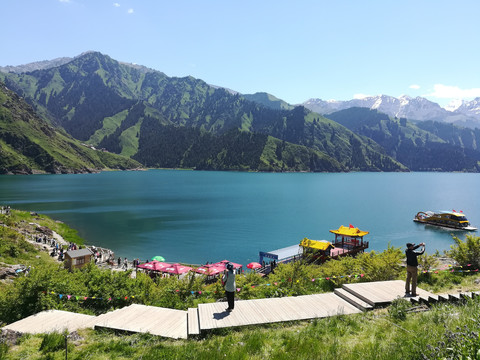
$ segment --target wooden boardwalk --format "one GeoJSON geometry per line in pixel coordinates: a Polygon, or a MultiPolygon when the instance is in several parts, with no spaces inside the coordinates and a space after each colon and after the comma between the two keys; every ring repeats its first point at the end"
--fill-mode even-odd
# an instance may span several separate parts
{"type": "MultiPolygon", "coordinates": [[[[317,294],[292,297],[240,300],[235,301],[235,309],[231,312],[226,312],[227,302],[199,304],[197,308],[191,308],[186,311],[134,304],[96,317],[55,310],[45,311],[8,325],[3,328],[24,333],[43,333],[66,330],[70,332],[83,328],[106,328],[114,330],[148,334],[177,339],[185,339],[190,335],[198,335],[205,331],[222,328],[302,320],[352,314],[386,305],[399,297],[405,297],[405,282],[400,280],[363,283],[348,284],[332,293],[317,294]]],[[[434,295],[417,287],[418,298],[406,298],[412,301],[422,301],[445,299],[449,301],[461,300],[461,295],[434,295]]]]}
{"type": "Polygon", "coordinates": [[[108,313],[99,316],[97,320],[94,324],[95,328],[106,328],[123,331],[141,333],[148,333],[155,335],[177,339],[180,338],[187,338],[188,334],[187,327],[187,311],[134,304],[130,306],[108,313]]]}
{"type": "Polygon", "coordinates": [[[36,314],[3,327],[2,330],[10,330],[22,333],[37,334],[42,333],[57,332],[61,333],[65,331],[72,332],[84,328],[93,328],[96,317],[91,315],[87,315],[58,310],[48,310],[36,314]]]}
{"type": "Polygon", "coordinates": [[[235,309],[231,312],[226,312],[226,303],[217,303],[199,304],[198,309],[200,328],[201,331],[210,329],[270,323],[318,318],[333,316],[341,314],[348,314],[359,313],[361,311],[341,298],[332,293],[308,295],[293,297],[273,298],[238,301],[235,302],[235,309]]]}
{"type": "MultiPolygon", "coordinates": [[[[359,298],[374,307],[383,306],[388,304],[399,297],[405,297],[405,281],[401,280],[394,280],[392,281],[384,281],[347,284],[343,285],[343,289],[359,298]]],[[[423,298],[427,298],[432,294],[417,287],[417,295],[423,298]]]]}

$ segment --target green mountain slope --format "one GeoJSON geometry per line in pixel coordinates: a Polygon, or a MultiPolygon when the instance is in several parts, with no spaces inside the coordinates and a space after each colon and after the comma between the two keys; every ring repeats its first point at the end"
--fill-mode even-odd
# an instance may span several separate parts
{"type": "Polygon", "coordinates": [[[168,125],[161,125],[155,118],[147,118],[143,120],[139,144],[139,150],[133,158],[149,167],[186,168],[194,168],[200,170],[232,170],[255,171],[294,171],[335,172],[344,171],[344,167],[335,160],[319,152],[306,147],[284,142],[266,135],[233,129],[223,134],[213,134],[197,128],[168,125]]]}
{"type": "Polygon", "coordinates": [[[258,92],[254,94],[243,94],[242,96],[246,99],[250,101],[258,103],[263,105],[266,107],[276,110],[293,110],[295,106],[289,104],[283,100],[279,99],[272,95],[264,92],[258,92]]]}
{"type": "Polygon", "coordinates": [[[480,150],[480,128],[465,128],[457,126],[456,125],[433,121],[421,121],[414,124],[419,128],[434,134],[448,143],[453,145],[457,145],[464,148],[474,150],[480,150]]]}
{"type": "Polygon", "coordinates": [[[90,172],[105,169],[130,169],[142,166],[136,161],[110,153],[93,150],[81,144],[66,134],[53,127],[37,116],[31,107],[16,94],[6,88],[4,84],[0,83],[0,173],[4,174],[59,173],[90,172]]]}
{"type": "MultiPolygon", "coordinates": [[[[306,147],[303,151],[310,154],[319,154],[331,164],[339,164],[341,171],[403,171],[407,168],[386,154],[384,150],[373,141],[357,135],[335,122],[328,120],[301,107],[290,110],[275,110],[248,100],[238,94],[233,95],[224,89],[211,87],[203,81],[191,77],[181,78],[171,78],[160,72],[154,71],[146,72],[119,62],[99,53],[88,53],[74,59],[68,63],[57,67],[20,74],[0,74],[9,86],[28,100],[40,114],[52,123],[61,126],[76,139],[143,161],[145,165],[163,163],[164,147],[152,140],[151,135],[143,133],[154,123],[158,126],[194,128],[190,135],[200,143],[208,138],[204,131],[214,137],[209,140],[223,144],[223,148],[214,150],[220,153],[238,148],[232,130],[254,133],[247,138],[244,134],[242,141],[253,141],[249,146],[257,149],[256,135],[273,136],[282,143],[306,147]],[[148,126],[144,126],[145,119],[149,119],[148,126]],[[235,141],[231,145],[225,141],[235,141]]],[[[243,167],[254,170],[253,163],[261,164],[258,152],[246,152],[252,159],[237,157],[246,163],[234,165],[221,156],[227,163],[222,164],[218,157],[213,163],[224,169],[243,167]]],[[[279,150],[266,168],[274,170],[286,166],[279,150]]],[[[328,165],[324,170],[310,165],[316,162],[307,157],[308,162],[299,167],[316,171],[331,171],[328,165]]],[[[203,166],[212,155],[206,147],[202,163],[194,164],[196,168],[203,166]]],[[[184,153],[177,153],[175,159],[183,158],[184,153]]],[[[185,147],[174,147],[179,151],[183,151],[185,147]]],[[[291,171],[298,167],[284,168],[291,171]]],[[[262,154],[271,153],[263,149],[262,154]]],[[[182,167],[188,162],[182,161],[182,167]]],[[[170,157],[173,151],[168,151],[170,157]]],[[[193,138],[189,138],[193,145],[193,138]]]]}
{"type": "Polygon", "coordinates": [[[347,127],[357,133],[370,138],[383,147],[388,154],[414,171],[480,171],[480,153],[477,149],[478,130],[462,129],[452,125],[429,122],[415,124],[404,119],[393,119],[384,114],[377,111],[364,108],[351,108],[327,115],[329,118],[347,127]]]}

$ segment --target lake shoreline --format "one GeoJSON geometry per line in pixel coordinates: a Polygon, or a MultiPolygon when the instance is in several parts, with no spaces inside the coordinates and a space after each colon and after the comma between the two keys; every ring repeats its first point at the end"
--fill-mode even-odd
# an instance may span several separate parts
{"type": "MultiPolygon", "coordinates": [[[[59,263],[63,263],[58,254],[59,247],[63,247],[65,253],[72,243],[67,241],[60,235],[51,229],[34,222],[29,222],[27,227],[17,229],[17,231],[23,235],[26,240],[40,250],[45,252],[50,255],[53,259],[59,263]]],[[[115,258],[115,252],[111,249],[96,246],[96,245],[84,243],[81,245],[74,244],[76,248],[80,249],[86,247],[95,254],[94,261],[96,266],[103,269],[108,269],[114,271],[123,271],[132,270],[136,271],[135,261],[140,259],[138,257],[131,260],[127,260],[126,267],[124,262],[126,258],[115,258]]],[[[437,270],[445,270],[459,265],[449,256],[433,256],[438,263],[437,270]]],[[[22,268],[22,264],[14,264],[6,267],[13,269],[14,273],[17,269],[27,270],[22,268]]],[[[195,267],[202,266],[197,264],[191,264],[180,262],[183,265],[195,267]]],[[[32,217],[39,216],[37,212],[29,212],[32,217]]],[[[8,212],[15,211],[21,212],[23,210],[12,209],[8,209],[8,212]]],[[[1,214],[5,214],[6,210],[2,206],[1,214]]],[[[405,267],[407,265],[402,260],[402,266],[405,267]]],[[[70,227],[69,223],[64,225],[70,227]]],[[[368,254],[369,250],[364,252],[368,254]]],[[[140,261],[140,264],[145,262],[140,261]]],[[[6,226],[4,223],[2,226],[6,226]]],[[[147,262],[151,261],[147,259],[147,262]]]]}

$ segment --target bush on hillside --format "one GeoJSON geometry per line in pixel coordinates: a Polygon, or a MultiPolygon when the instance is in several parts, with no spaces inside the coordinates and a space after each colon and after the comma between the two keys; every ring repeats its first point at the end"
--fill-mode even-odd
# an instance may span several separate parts
{"type": "Polygon", "coordinates": [[[362,253],[354,257],[342,257],[336,260],[332,260],[328,261],[320,267],[322,276],[327,277],[334,281],[336,286],[340,286],[343,284],[358,281],[359,277],[365,281],[377,281],[392,280],[398,278],[403,270],[401,265],[404,255],[401,249],[393,247],[389,244],[385,251],[378,253],[373,251],[366,253],[362,253]]]}
{"type": "Polygon", "coordinates": [[[391,304],[388,308],[388,314],[390,318],[394,321],[402,321],[406,320],[407,316],[407,311],[413,306],[410,302],[403,298],[396,298],[391,304]]]}
{"type": "Polygon", "coordinates": [[[52,332],[54,333],[48,333],[43,335],[42,343],[41,343],[40,347],[40,351],[41,351],[45,354],[46,354],[60,350],[64,349],[65,347],[65,339],[68,334],[61,334],[57,332],[52,332]]]}
{"type": "Polygon", "coordinates": [[[460,264],[460,266],[468,266],[472,269],[479,269],[480,265],[480,237],[469,234],[467,234],[465,240],[462,240],[456,236],[452,236],[455,244],[451,246],[450,256],[460,264]]]}
{"type": "Polygon", "coordinates": [[[321,266],[317,265],[307,265],[302,260],[285,264],[279,264],[275,269],[273,274],[269,274],[268,279],[266,279],[268,285],[262,287],[262,292],[265,297],[270,297],[293,296],[323,292],[332,291],[333,287],[331,282],[324,279],[321,273],[321,266]]]}

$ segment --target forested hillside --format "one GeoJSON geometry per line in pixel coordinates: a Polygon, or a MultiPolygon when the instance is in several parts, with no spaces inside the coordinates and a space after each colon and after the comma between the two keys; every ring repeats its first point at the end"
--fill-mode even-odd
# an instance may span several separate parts
{"type": "Polygon", "coordinates": [[[29,105],[15,93],[8,90],[4,84],[0,83],[0,174],[60,173],[89,172],[107,169],[130,169],[140,167],[139,163],[131,159],[105,152],[93,150],[81,144],[63,132],[53,127],[37,116],[29,105]]]}

